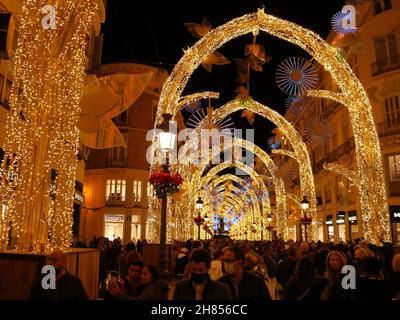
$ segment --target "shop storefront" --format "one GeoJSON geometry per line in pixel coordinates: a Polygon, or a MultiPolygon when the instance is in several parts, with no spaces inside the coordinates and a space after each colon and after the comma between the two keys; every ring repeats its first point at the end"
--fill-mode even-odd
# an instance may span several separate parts
{"type": "Polygon", "coordinates": [[[325,223],[327,228],[327,241],[330,242],[334,242],[334,230],[333,219],[333,215],[328,215],[327,214],[325,223]]]}
{"type": "Polygon", "coordinates": [[[349,235],[349,240],[355,239],[354,238],[353,234],[358,234],[359,230],[358,230],[357,211],[355,210],[353,211],[349,211],[348,213],[348,217],[349,235]]]}
{"type": "Polygon", "coordinates": [[[345,225],[346,212],[344,211],[339,211],[337,214],[336,218],[336,222],[338,231],[338,241],[341,242],[341,241],[346,242],[346,223],[345,225]]]}
{"type": "Polygon", "coordinates": [[[393,243],[396,246],[400,246],[400,206],[389,206],[390,217],[393,243]]]}
{"type": "Polygon", "coordinates": [[[123,215],[108,215],[106,214],[104,218],[104,234],[109,240],[113,240],[117,238],[123,239],[124,233],[124,226],[125,216],[123,215]]]}

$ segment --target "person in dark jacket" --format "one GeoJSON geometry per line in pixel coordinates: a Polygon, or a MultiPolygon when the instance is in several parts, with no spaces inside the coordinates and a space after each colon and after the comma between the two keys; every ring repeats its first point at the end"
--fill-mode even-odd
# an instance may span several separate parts
{"type": "Polygon", "coordinates": [[[190,259],[190,278],[187,280],[179,280],[176,284],[174,295],[174,300],[228,300],[232,299],[229,289],[227,285],[210,279],[208,272],[211,264],[211,257],[208,251],[201,249],[193,249],[190,259]]]}
{"type": "Polygon", "coordinates": [[[48,264],[54,267],[56,275],[55,279],[56,283],[54,289],[45,289],[42,285],[43,275],[35,279],[32,285],[29,296],[30,300],[87,300],[88,296],[82,283],[79,277],[77,277],[69,273],[66,269],[67,255],[61,251],[54,251],[48,258],[48,264]]]}
{"type": "Polygon", "coordinates": [[[289,247],[287,251],[287,257],[283,258],[277,265],[277,280],[281,286],[287,285],[286,284],[292,275],[293,275],[296,268],[297,263],[296,254],[296,249],[293,247],[289,247]]]}
{"type": "Polygon", "coordinates": [[[365,276],[357,278],[356,299],[359,300],[369,300],[374,301],[391,300],[393,292],[390,283],[386,280],[383,279],[382,268],[382,263],[377,258],[373,257],[367,257],[364,262],[365,272],[365,276]]]}
{"type": "Polygon", "coordinates": [[[141,291],[137,297],[133,297],[125,294],[120,290],[117,284],[113,285],[109,287],[109,293],[114,296],[115,296],[117,300],[166,300],[168,295],[169,286],[167,282],[158,278],[158,273],[156,267],[149,265],[145,265],[142,269],[140,276],[140,287],[137,289],[141,291]]]}
{"type": "Polygon", "coordinates": [[[285,300],[320,300],[321,294],[324,288],[327,284],[328,280],[322,277],[316,277],[315,270],[312,260],[309,256],[303,256],[297,263],[295,271],[293,275],[286,284],[283,288],[282,293],[282,298],[285,300]]]}
{"type": "Polygon", "coordinates": [[[271,296],[265,283],[261,278],[251,272],[245,271],[244,267],[245,257],[244,251],[240,248],[236,246],[229,246],[224,249],[223,263],[226,274],[217,281],[227,284],[229,287],[231,295],[234,300],[271,300],[271,296]]]}

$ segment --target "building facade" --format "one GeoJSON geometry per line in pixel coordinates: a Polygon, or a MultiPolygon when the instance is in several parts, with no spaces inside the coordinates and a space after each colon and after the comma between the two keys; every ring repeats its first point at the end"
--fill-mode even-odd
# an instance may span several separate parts
{"type": "MultiPolygon", "coordinates": [[[[356,6],[357,30],[355,34],[350,34],[338,38],[333,30],[329,35],[327,41],[343,49],[343,55],[364,87],[370,99],[377,131],[379,136],[385,174],[393,241],[395,245],[400,245],[400,0],[370,0],[356,6]]],[[[324,163],[337,163],[349,169],[355,169],[355,149],[353,133],[348,110],[342,105],[333,101],[318,99],[305,99],[306,109],[299,117],[288,111],[284,116],[292,122],[307,142],[304,134],[310,117],[318,117],[327,121],[322,125],[331,128],[329,142],[316,146],[307,143],[310,152],[315,182],[318,205],[318,220],[311,222],[318,224],[318,240],[337,242],[362,237],[360,208],[357,188],[348,179],[323,169],[324,163]]],[[[286,186],[291,193],[300,195],[298,168],[294,159],[286,160],[281,171],[292,180],[286,186]]],[[[289,223],[290,239],[301,239],[301,227],[299,220],[303,214],[297,204],[289,203],[289,223]]],[[[333,83],[329,74],[319,68],[319,84],[318,89],[338,92],[338,87],[333,83]]],[[[281,137],[280,142],[283,149],[290,145],[281,137]]],[[[275,158],[283,156],[274,155],[275,158]]]]}
{"type": "Polygon", "coordinates": [[[105,236],[112,240],[119,237],[124,242],[134,239],[145,239],[148,227],[147,220],[148,196],[153,196],[148,183],[149,165],[146,159],[146,152],[151,142],[146,140],[147,132],[154,128],[154,121],[157,110],[158,101],[162,86],[168,77],[167,72],[163,69],[137,64],[117,64],[101,65],[99,76],[116,74],[120,73],[127,74],[139,74],[153,72],[152,78],[145,90],[129,109],[112,119],[122,133],[128,148],[120,147],[99,150],[90,149],[85,173],[84,194],[84,205],[81,213],[80,236],[89,240],[94,236],[105,236]]]}

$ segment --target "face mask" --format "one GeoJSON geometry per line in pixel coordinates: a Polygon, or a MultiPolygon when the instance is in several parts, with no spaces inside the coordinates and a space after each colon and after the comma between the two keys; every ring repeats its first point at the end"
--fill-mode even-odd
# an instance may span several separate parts
{"type": "Polygon", "coordinates": [[[207,277],[205,273],[192,273],[191,276],[191,281],[195,284],[200,284],[206,281],[207,277]]]}
{"type": "Polygon", "coordinates": [[[235,270],[234,265],[233,263],[224,263],[224,268],[226,273],[230,275],[232,275],[233,274],[235,270]]]}

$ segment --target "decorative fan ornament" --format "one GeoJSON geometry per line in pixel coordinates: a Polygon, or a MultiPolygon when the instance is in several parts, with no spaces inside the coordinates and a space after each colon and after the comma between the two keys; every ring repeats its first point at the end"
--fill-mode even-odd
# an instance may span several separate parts
{"type": "Polygon", "coordinates": [[[313,115],[308,118],[305,124],[304,129],[304,135],[307,142],[314,146],[320,146],[328,143],[331,136],[331,132],[332,130],[327,120],[323,117],[317,115],[313,115]]]}
{"type": "Polygon", "coordinates": [[[225,65],[231,63],[228,59],[225,58],[222,54],[218,52],[214,52],[205,58],[202,62],[202,66],[209,72],[211,72],[213,64],[214,65],[225,65]]]}
{"type": "Polygon", "coordinates": [[[193,113],[197,111],[201,108],[201,100],[199,99],[197,100],[188,102],[185,104],[184,104],[183,108],[190,113],[193,113]]]}
{"type": "Polygon", "coordinates": [[[316,87],[318,80],[318,75],[315,69],[312,64],[304,58],[296,57],[290,57],[290,58],[283,60],[278,66],[276,70],[276,81],[279,88],[284,92],[292,96],[305,95],[306,91],[316,87]]]}
{"type": "Polygon", "coordinates": [[[207,108],[207,112],[205,109],[201,109],[192,114],[187,121],[186,126],[193,129],[197,128],[211,130],[215,129],[219,131],[222,136],[226,136],[226,138],[231,138],[231,134],[234,129],[234,122],[229,116],[214,123],[212,121],[212,108],[207,108]],[[208,116],[207,120],[203,121],[207,116],[208,116]]]}
{"type": "Polygon", "coordinates": [[[309,104],[308,103],[308,98],[304,96],[290,96],[286,99],[285,104],[286,108],[288,112],[289,112],[298,118],[300,117],[307,108],[309,104]]]}
{"type": "Polygon", "coordinates": [[[187,29],[193,36],[197,38],[201,38],[212,29],[211,25],[207,18],[204,18],[201,24],[193,23],[184,23],[184,24],[187,29]]]}
{"type": "Polygon", "coordinates": [[[276,178],[281,178],[285,186],[285,188],[291,188],[293,185],[293,176],[292,171],[285,168],[285,164],[287,163],[286,157],[280,155],[276,155],[275,157],[274,155],[274,161],[276,165],[277,169],[276,174],[276,178]]]}
{"type": "Polygon", "coordinates": [[[331,23],[332,27],[337,34],[346,34],[351,33],[356,31],[356,29],[352,28],[344,28],[342,24],[342,22],[350,19],[354,19],[355,18],[351,12],[349,12],[345,13],[340,11],[340,12],[335,13],[331,20],[331,23]]]}

